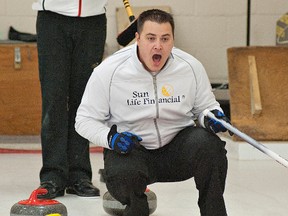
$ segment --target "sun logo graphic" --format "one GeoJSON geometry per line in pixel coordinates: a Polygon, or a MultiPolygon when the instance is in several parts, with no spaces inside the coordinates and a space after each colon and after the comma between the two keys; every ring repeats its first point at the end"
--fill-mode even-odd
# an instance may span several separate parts
{"type": "Polygon", "coordinates": [[[168,84],[164,84],[166,85],[162,86],[162,95],[168,97],[174,94],[174,90],[172,86],[168,84]]]}

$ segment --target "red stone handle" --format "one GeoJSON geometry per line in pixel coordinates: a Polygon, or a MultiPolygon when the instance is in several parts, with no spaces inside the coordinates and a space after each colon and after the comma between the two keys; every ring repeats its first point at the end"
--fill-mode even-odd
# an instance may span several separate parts
{"type": "Polygon", "coordinates": [[[19,204],[26,205],[48,205],[59,204],[59,202],[55,200],[43,199],[38,199],[38,194],[46,194],[48,191],[46,189],[42,188],[37,188],[39,189],[34,190],[31,194],[28,200],[23,200],[18,202],[19,204]]]}

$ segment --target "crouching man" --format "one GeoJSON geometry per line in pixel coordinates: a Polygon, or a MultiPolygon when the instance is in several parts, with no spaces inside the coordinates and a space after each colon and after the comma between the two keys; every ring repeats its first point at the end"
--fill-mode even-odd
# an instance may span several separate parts
{"type": "Polygon", "coordinates": [[[199,61],[187,53],[174,47],[174,20],[170,14],[158,9],[144,11],[138,18],[136,38],[136,43],[120,50],[102,62],[94,71],[86,87],[76,118],[76,131],[91,142],[104,147],[104,167],[107,187],[112,196],[127,206],[124,212],[124,216],[149,216],[149,210],[146,196],[144,193],[147,185],[157,182],[174,182],[183,181],[193,177],[199,192],[198,205],[203,216],[223,216],[227,215],[223,196],[227,171],[227,162],[225,144],[215,133],[227,131],[222,125],[204,116],[203,111],[207,109],[213,112],[215,116],[229,122],[228,118],[224,114],[211,90],[211,86],[204,68],[199,61]]]}

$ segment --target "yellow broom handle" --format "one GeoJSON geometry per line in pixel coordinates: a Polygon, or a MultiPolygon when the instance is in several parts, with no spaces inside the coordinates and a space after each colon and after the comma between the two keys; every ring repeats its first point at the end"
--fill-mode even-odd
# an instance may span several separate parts
{"type": "Polygon", "coordinates": [[[130,5],[129,0],[123,0],[124,5],[125,9],[131,23],[134,19],[135,19],[135,17],[133,13],[130,5]]]}

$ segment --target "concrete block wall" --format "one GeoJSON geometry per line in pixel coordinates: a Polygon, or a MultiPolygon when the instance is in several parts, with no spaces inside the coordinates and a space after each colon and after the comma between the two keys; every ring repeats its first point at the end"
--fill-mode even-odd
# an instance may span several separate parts
{"type": "Polygon", "coordinates": [[[13,26],[16,30],[24,32],[35,33],[36,31],[35,27],[36,19],[36,12],[32,10],[32,6],[33,0],[0,0],[0,40],[5,40],[8,38],[8,34],[9,26],[13,26]]]}
{"type": "MultiPolygon", "coordinates": [[[[228,78],[226,49],[230,47],[241,46],[246,46],[247,0],[159,0],[155,1],[149,0],[130,0],[131,7],[154,6],[170,6],[175,19],[176,26],[175,33],[175,45],[193,55],[203,63],[206,69],[211,82],[227,82],[228,78]]],[[[251,34],[250,46],[259,45],[275,45],[276,25],[277,20],[284,14],[288,12],[288,0],[251,0],[251,34]]],[[[33,0],[0,0],[0,40],[7,40],[9,27],[12,26],[18,30],[24,32],[35,33],[36,12],[32,11],[31,7],[33,0]]],[[[116,16],[115,12],[117,7],[123,7],[122,0],[109,0],[107,11],[108,24],[107,43],[107,51],[108,55],[112,53],[118,49],[116,38],[117,34],[116,16]]]]}

